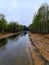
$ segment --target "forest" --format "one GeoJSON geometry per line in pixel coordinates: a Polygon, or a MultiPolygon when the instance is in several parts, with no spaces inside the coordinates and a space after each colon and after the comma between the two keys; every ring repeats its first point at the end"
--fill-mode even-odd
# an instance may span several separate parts
{"type": "Polygon", "coordinates": [[[0,33],[11,33],[12,32],[13,33],[22,31],[24,26],[19,24],[15,21],[11,21],[9,24],[8,21],[6,19],[5,15],[1,14],[0,15],[0,33]]]}
{"type": "Polygon", "coordinates": [[[45,4],[41,4],[43,5],[38,9],[37,13],[34,15],[32,22],[29,27],[30,31],[34,33],[42,33],[46,34],[49,33],[49,4],[48,6],[45,2],[45,4]]]}

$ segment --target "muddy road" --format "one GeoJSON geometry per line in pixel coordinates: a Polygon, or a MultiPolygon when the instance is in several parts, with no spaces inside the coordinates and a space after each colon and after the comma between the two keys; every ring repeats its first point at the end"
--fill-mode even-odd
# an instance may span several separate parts
{"type": "Polygon", "coordinates": [[[15,36],[11,38],[7,38],[6,40],[2,40],[2,42],[0,42],[1,43],[5,43],[5,45],[1,47],[0,48],[0,65],[33,65],[32,59],[31,55],[30,48],[31,43],[30,42],[28,33],[23,33],[18,36],[15,36]]]}

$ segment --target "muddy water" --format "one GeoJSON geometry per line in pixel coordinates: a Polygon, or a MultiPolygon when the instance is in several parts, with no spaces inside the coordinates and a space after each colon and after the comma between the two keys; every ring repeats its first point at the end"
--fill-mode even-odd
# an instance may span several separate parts
{"type": "Polygon", "coordinates": [[[6,43],[4,46],[0,47],[0,65],[32,65],[32,61],[31,54],[29,48],[30,50],[30,42],[29,38],[28,33],[25,33],[21,34],[21,35],[10,38],[8,38],[3,42],[0,43],[6,43]]]}

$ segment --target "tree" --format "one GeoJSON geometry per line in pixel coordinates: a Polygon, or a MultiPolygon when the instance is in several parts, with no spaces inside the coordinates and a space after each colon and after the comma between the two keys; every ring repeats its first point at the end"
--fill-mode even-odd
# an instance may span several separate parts
{"type": "Polygon", "coordinates": [[[3,33],[4,33],[4,32],[6,29],[7,23],[5,19],[3,17],[1,21],[0,19],[0,32],[3,33]]]}
{"type": "Polygon", "coordinates": [[[48,26],[49,28],[49,6],[47,4],[43,4],[38,10],[38,11],[34,17],[34,18],[31,25],[29,27],[33,32],[40,33],[48,33],[49,29],[48,26]]]}

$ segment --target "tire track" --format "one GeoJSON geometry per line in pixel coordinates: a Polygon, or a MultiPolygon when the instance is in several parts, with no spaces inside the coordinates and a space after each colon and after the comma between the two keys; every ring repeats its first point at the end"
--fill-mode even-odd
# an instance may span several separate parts
{"type": "Polygon", "coordinates": [[[39,51],[33,41],[31,36],[29,36],[29,38],[31,42],[31,46],[32,50],[31,48],[32,59],[34,60],[34,65],[49,65],[49,61],[46,60],[39,51]]]}

